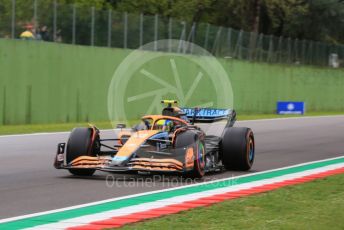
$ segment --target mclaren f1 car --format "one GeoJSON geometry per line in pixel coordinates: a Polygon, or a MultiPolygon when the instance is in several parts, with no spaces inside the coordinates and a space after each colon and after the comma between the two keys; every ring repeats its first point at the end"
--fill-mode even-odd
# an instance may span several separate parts
{"type": "Polygon", "coordinates": [[[179,108],[176,101],[170,100],[165,100],[161,102],[167,104],[160,115],[146,115],[141,118],[141,123],[131,128],[126,128],[124,124],[119,124],[114,132],[114,138],[108,139],[100,139],[100,132],[95,126],[74,128],[71,132],[67,143],[59,143],[54,163],[55,168],[69,170],[72,174],[80,176],[91,176],[96,170],[119,173],[126,173],[130,172],[137,173],[172,173],[181,174],[188,177],[197,178],[203,177],[205,173],[224,170],[249,170],[254,162],[255,152],[254,134],[250,128],[242,127],[233,127],[236,120],[236,111],[229,109],[195,108],[179,108]],[[220,134],[216,135],[207,134],[201,127],[205,125],[213,125],[217,131],[222,126],[220,134]]]}

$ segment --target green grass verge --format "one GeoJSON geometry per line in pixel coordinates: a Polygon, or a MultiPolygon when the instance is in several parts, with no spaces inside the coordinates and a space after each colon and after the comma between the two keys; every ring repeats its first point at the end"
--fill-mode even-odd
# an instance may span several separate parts
{"type": "MultiPolygon", "coordinates": [[[[83,127],[88,126],[88,123],[62,123],[58,124],[39,124],[17,125],[10,125],[0,126],[0,135],[19,134],[31,133],[48,132],[50,132],[69,131],[75,127],[83,127]]],[[[95,124],[98,128],[103,129],[111,128],[111,123],[109,122],[96,122],[95,124]]]]}
{"type": "MultiPolygon", "coordinates": [[[[286,115],[268,114],[238,114],[238,120],[250,120],[267,119],[278,118],[295,117],[302,117],[303,115],[286,115]]],[[[344,111],[342,112],[308,112],[304,115],[306,116],[318,116],[337,115],[344,115],[344,111]]]]}
{"type": "MultiPolygon", "coordinates": [[[[59,124],[39,124],[17,125],[8,125],[0,126],[0,135],[19,134],[30,133],[47,132],[69,131],[73,128],[79,126],[87,126],[89,123],[63,123],[59,124]]],[[[244,114],[238,114],[238,120],[249,120],[264,119],[275,118],[294,117],[298,117],[301,115],[287,115],[265,114],[252,114],[248,115],[244,114]]],[[[310,116],[333,115],[344,115],[344,112],[312,112],[305,115],[310,116]]],[[[112,128],[110,121],[102,121],[100,122],[93,122],[97,127],[101,129],[108,129],[112,128]]],[[[134,123],[132,120],[130,123],[134,123]]]]}
{"type": "Polygon", "coordinates": [[[163,229],[182,229],[267,229],[344,229],[344,174],[317,180],[304,184],[282,188],[274,191],[239,199],[227,201],[207,207],[199,208],[160,218],[125,226],[121,229],[163,229]]]}

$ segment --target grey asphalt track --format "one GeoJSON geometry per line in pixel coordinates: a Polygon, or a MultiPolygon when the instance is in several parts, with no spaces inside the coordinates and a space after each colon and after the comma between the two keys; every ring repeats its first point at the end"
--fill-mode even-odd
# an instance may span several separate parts
{"type": "MultiPolygon", "coordinates": [[[[154,182],[147,176],[138,177],[133,175],[111,174],[110,180],[106,180],[108,174],[100,172],[89,178],[80,178],[70,175],[66,170],[57,170],[52,167],[57,143],[66,141],[68,133],[2,136],[0,140],[1,151],[0,156],[0,219],[81,204],[122,196],[162,189],[183,184],[166,177],[154,182]]],[[[344,116],[336,116],[332,117],[318,117],[236,122],[236,126],[242,126],[251,127],[255,134],[256,142],[256,157],[254,166],[250,172],[262,171],[306,162],[341,156],[344,152],[344,116]]],[[[219,174],[207,175],[203,180],[207,181],[245,173],[229,171],[219,174]]],[[[103,131],[103,137],[111,137],[112,131],[103,131]]],[[[218,130],[215,126],[211,129],[218,130]]]]}

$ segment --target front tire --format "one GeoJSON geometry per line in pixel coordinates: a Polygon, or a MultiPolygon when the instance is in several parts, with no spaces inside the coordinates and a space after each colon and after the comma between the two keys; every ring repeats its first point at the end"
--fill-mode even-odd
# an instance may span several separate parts
{"type": "Polygon", "coordinates": [[[191,178],[202,178],[205,174],[205,145],[203,141],[198,141],[198,142],[195,147],[196,151],[194,164],[194,168],[190,175],[191,178]]]}
{"type": "MultiPolygon", "coordinates": [[[[70,135],[67,143],[66,156],[66,160],[67,164],[68,164],[78,157],[83,156],[95,156],[98,150],[99,135],[97,133],[93,144],[92,141],[92,135],[93,130],[90,128],[85,128],[79,127],[73,129],[70,135]]],[[[81,176],[90,176],[94,174],[95,170],[96,169],[80,169],[74,168],[76,169],[69,169],[69,172],[74,175],[81,176]]]]}
{"type": "Polygon", "coordinates": [[[205,172],[205,145],[203,140],[199,140],[197,134],[191,131],[187,131],[178,135],[175,142],[175,148],[181,150],[185,152],[186,150],[184,149],[192,147],[193,148],[194,156],[194,166],[192,170],[184,174],[183,176],[187,178],[201,178],[204,176],[205,172]]]}
{"type": "Polygon", "coordinates": [[[254,161],[255,155],[255,149],[254,134],[250,128],[240,127],[230,127],[225,129],[224,134],[222,138],[221,147],[222,160],[223,164],[227,170],[240,170],[245,171],[249,170],[252,166],[254,161]]]}

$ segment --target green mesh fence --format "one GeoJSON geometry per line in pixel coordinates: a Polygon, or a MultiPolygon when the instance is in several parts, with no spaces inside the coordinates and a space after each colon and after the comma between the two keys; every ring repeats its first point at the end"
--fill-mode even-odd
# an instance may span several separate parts
{"type": "MultiPolygon", "coordinates": [[[[176,39],[189,41],[203,47],[214,55],[220,57],[271,63],[285,63],[295,65],[310,65],[340,67],[344,67],[344,46],[329,44],[321,42],[310,41],[260,34],[210,25],[206,23],[195,23],[182,21],[157,15],[130,14],[108,10],[100,10],[93,7],[83,7],[79,5],[62,4],[57,0],[0,0],[0,38],[7,38],[18,39],[28,24],[33,25],[37,33],[37,38],[49,41],[71,44],[135,49],[149,42],[162,39],[176,39]],[[39,32],[44,25],[47,30],[42,37],[39,32]]],[[[185,47],[182,41],[177,49],[171,52],[193,53],[192,47],[185,47]]]]}

